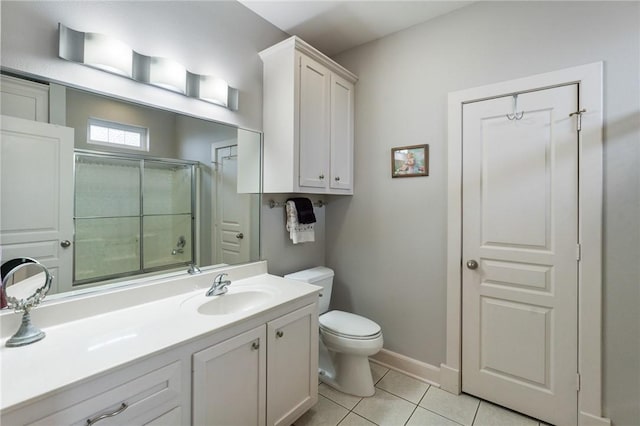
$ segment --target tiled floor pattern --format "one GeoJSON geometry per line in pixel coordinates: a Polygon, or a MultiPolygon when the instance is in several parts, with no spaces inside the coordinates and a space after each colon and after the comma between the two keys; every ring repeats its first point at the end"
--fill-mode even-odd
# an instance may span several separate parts
{"type": "Polygon", "coordinates": [[[359,398],[339,392],[324,384],[319,385],[319,400],[316,406],[311,409],[295,422],[294,426],[370,426],[374,425],[387,426],[426,426],[430,425],[455,426],[548,426],[536,420],[465,394],[456,396],[413,378],[371,362],[371,367],[376,390],[375,395],[368,398],[359,398]]]}

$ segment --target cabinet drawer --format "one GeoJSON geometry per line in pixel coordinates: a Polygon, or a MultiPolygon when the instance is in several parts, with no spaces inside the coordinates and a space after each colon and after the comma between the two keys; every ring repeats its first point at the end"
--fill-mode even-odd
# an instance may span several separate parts
{"type": "Polygon", "coordinates": [[[60,425],[87,425],[88,419],[96,419],[103,415],[118,413],[112,416],[103,418],[95,423],[100,426],[113,425],[144,425],[180,405],[179,397],[181,390],[181,361],[176,361],[165,366],[136,377],[136,370],[131,368],[129,376],[122,380],[113,380],[108,376],[54,395],[42,401],[30,405],[12,413],[2,419],[3,423],[14,425],[18,424],[39,426],[60,425]]]}

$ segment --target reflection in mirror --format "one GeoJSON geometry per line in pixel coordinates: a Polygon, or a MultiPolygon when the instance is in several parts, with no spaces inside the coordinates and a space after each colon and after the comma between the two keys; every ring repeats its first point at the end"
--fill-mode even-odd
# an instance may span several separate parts
{"type": "Polygon", "coordinates": [[[2,283],[0,288],[2,305],[19,312],[24,312],[20,328],[6,343],[7,347],[23,346],[40,340],[45,337],[45,333],[30,323],[30,311],[42,301],[51,287],[52,277],[46,267],[31,258],[17,258],[6,262],[1,266],[2,283]]]}
{"type": "Polygon", "coordinates": [[[38,181],[37,191],[50,196],[39,205],[26,207],[20,192],[3,191],[0,235],[5,236],[2,248],[3,258],[30,256],[43,262],[55,276],[50,293],[62,293],[124,282],[130,277],[174,271],[186,271],[191,263],[203,267],[259,260],[261,136],[255,132],[51,84],[49,93],[50,117],[56,117],[56,123],[73,129],[73,139],[68,149],[61,143],[52,151],[46,137],[31,137],[28,142],[17,140],[9,151],[9,142],[2,144],[3,167],[0,171],[4,190],[13,179],[16,189],[27,180],[38,181]],[[30,241],[27,237],[43,229],[52,230],[30,241]],[[8,246],[6,236],[18,229],[20,233],[8,246]],[[60,159],[60,165],[51,165],[50,157],[60,159]]]}

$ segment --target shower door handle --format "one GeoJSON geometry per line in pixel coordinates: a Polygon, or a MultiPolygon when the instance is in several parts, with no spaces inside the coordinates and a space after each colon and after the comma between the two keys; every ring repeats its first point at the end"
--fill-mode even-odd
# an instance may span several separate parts
{"type": "Polygon", "coordinates": [[[64,240],[60,242],[60,246],[64,248],[67,248],[71,246],[71,242],[68,240],[64,240]]]}

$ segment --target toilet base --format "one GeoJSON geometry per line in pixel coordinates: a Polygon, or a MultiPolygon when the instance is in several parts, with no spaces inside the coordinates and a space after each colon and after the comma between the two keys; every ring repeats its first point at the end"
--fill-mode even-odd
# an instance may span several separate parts
{"type": "Polygon", "coordinates": [[[352,355],[341,353],[332,353],[331,365],[327,366],[321,364],[319,370],[319,380],[341,392],[361,397],[368,397],[374,395],[375,391],[369,363],[368,357],[360,355],[352,355]]]}

